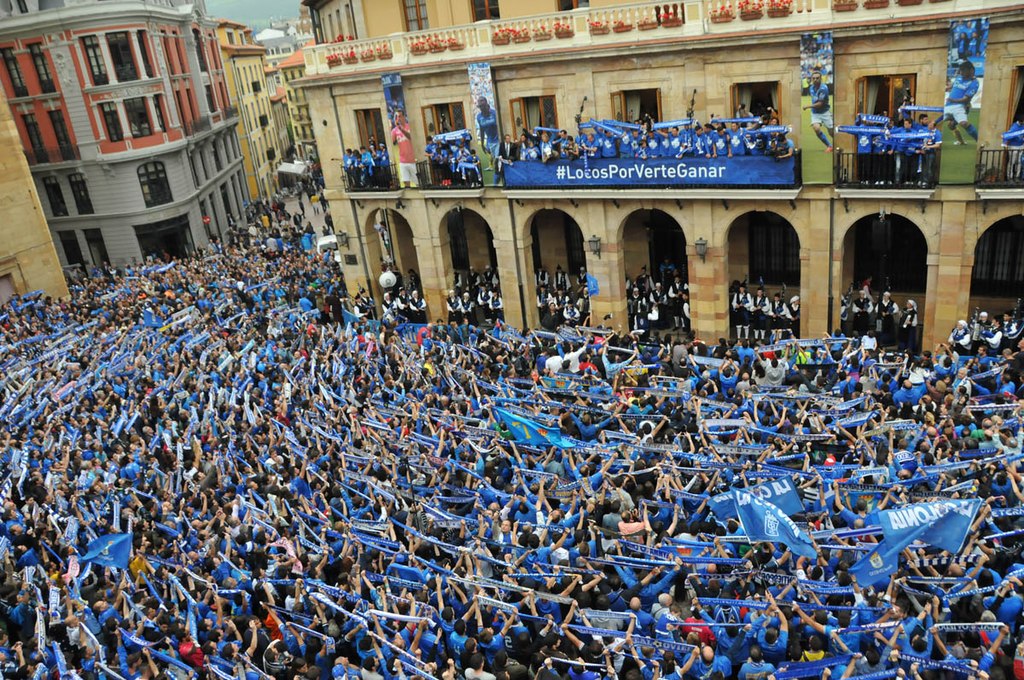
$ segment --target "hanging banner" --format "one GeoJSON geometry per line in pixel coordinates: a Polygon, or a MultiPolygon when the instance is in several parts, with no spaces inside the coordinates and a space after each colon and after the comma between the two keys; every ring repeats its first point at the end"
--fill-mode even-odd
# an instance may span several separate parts
{"type": "Polygon", "coordinates": [[[492,184],[501,139],[500,126],[496,105],[491,67],[489,63],[476,63],[468,65],[472,117],[475,142],[480,146],[480,158],[484,159],[483,180],[484,184],[492,184]]]}
{"type": "Polygon", "coordinates": [[[505,185],[510,188],[520,187],[581,188],[605,186],[674,188],[678,189],[704,187],[757,185],[778,188],[795,186],[795,157],[779,159],[768,156],[744,156],[740,158],[705,158],[701,157],[636,159],[594,158],[583,160],[561,160],[544,163],[539,161],[521,161],[504,168],[505,185]]]}
{"type": "Polygon", "coordinates": [[[401,75],[397,73],[382,74],[382,83],[386,105],[389,129],[389,136],[398,153],[391,153],[393,161],[397,160],[400,180],[403,186],[415,186],[415,153],[412,140],[412,134],[406,108],[401,75]]]}
{"type": "Polygon", "coordinates": [[[946,91],[940,128],[944,139],[941,147],[940,178],[941,184],[971,184],[974,179],[982,89],[984,75],[989,26],[988,18],[955,20],[951,24],[946,76],[946,91]]]}
{"type": "Polygon", "coordinates": [[[800,140],[803,180],[804,184],[830,184],[833,180],[833,157],[831,153],[834,142],[833,99],[834,68],[832,31],[802,34],[800,44],[801,128],[800,140]]]}

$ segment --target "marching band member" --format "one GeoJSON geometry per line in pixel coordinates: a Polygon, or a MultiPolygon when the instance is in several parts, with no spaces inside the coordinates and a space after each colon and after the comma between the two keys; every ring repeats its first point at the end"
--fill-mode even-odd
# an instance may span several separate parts
{"type": "Polygon", "coordinates": [[[886,290],[877,306],[877,311],[880,322],[880,344],[884,346],[892,344],[895,339],[896,331],[896,313],[900,310],[891,297],[890,291],[886,290]]]}
{"type": "Polygon", "coordinates": [[[865,288],[860,291],[860,296],[853,302],[854,316],[854,331],[862,336],[866,335],[869,327],[870,316],[874,309],[874,305],[867,289],[865,288]]]}
{"type": "Polygon", "coordinates": [[[782,300],[780,293],[774,294],[769,313],[771,324],[773,331],[773,342],[783,338],[787,337],[791,319],[788,307],[782,300]]]}
{"type": "Polygon", "coordinates": [[[751,314],[753,310],[753,302],[751,297],[747,291],[745,283],[740,283],[738,290],[734,294],[732,300],[732,309],[735,315],[736,338],[749,338],[751,314]]]}
{"type": "Polygon", "coordinates": [[[906,304],[900,324],[899,333],[899,350],[916,351],[918,316],[917,303],[913,300],[907,300],[906,304]]]}
{"type": "Polygon", "coordinates": [[[791,337],[800,338],[800,296],[793,296],[790,300],[787,310],[789,316],[791,337]]]}
{"type": "Polygon", "coordinates": [[[767,332],[769,328],[769,315],[771,306],[771,302],[765,294],[763,285],[759,285],[755,296],[752,303],[752,323],[754,330],[754,338],[763,341],[766,339],[767,332]]]}
{"type": "Polygon", "coordinates": [[[962,354],[970,354],[972,346],[971,332],[966,320],[959,320],[948,338],[948,343],[953,349],[962,354]]]}

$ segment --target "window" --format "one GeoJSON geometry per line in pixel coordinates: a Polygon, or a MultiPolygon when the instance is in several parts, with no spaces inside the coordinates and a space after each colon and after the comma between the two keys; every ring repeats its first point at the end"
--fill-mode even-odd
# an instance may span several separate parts
{"type": "Polygon", "coordinates": [[[429,25],[426,7],[426,0],[402,0],[404,4],[404,8],[406,31],[416,31],[428,29],[429,25]]]}
{"type": "Polygon", "coordinates": [[[89,66],[93,86],[105,85],[109,83],[109,77],[108,77],[100,43],[96,36],[86,36],[81,40],[84,53],[89,66]]]}
{"type": "Polygon", "coordinates": [[[101,229],[89,229],[84,231],[85,237],[92,261],[93,265],[101,265],[109,262],[109,257],[106,249],[101,229]]]}
{"type": "Polygon", "coordinates": [[[215,112],[218,110],[216,104],[212,87],[211,85],[206,85],[205,88],[206,96],[208,104],[208,108],[213,112],[215,112]]]}
{"type": "Polygon", "coordinates": [[[230,30],[226,31],[226,32],[228,43],[229,45],[233,45],[235,44],[235,40],[234,31],[230,30]]]}
{"type": "Polygon", "coordinates": [[[222,170],[222,161],[219,144],[215,140],[212,145],[212,149],[214,158],[215,167],[218,172],[222,170]]]}
{"type": "Polygon", "coordinates": [[[109,103],[102,103],[100,107],[104,122],[108,139],[113,142],[118,142],[123,140],[124,136],[118,109],[116,104],[108,102],[109,103]]]}
{"type": "Polygon", "coordinates": [[[13,93],[15,97],[23,97],[28,96],[28,90],[25,84],[17,59],[12,48],[4,48],[1,50],[4,63],[13,88],[13,93]]]}
{"type": "Polygon", "coordinates": [[[491,20],[500,18],[498,4],[498,0],[473,0],[473,9],[474,21],[491,20]]]}
{"type": "Polygon", "coordinates": [[[59,237],[65,256],[65,260],[68,265],[84,265],[84,259],[80,245],[77,238],[77,233],[74,231],[60,231],[59,237]]]}
{"type": "Polygon", "coordinates": [[[517,131],[524,127],[531,130],[536,126],[557,128],[557,109],[554,95],[545,96],[519,98],[511,100],[511,109],[514,128],[517,131]]]}
{"type": "Polygon", "coordinates": [[[660,89],[643,89],[614,92],[611,95],[613,119],[623,121],[635,121],[649,116],[656,121],[662,120],[661,111],[661,102],[660,89]]]}
{"type": "Polygon", "coordinates": [[[898,108],[906,102],[914,99],[916,92],[916,75],[909,74],[905,75],[881,76],[870,76],[857,79],[857,112],[878,115],[894,116],[898,108]]]}
{"type": "Polygon", "coordinates": [[[146,207],[154,207],[171,202],[172,198],[169,183],[165,171],[163,163],[157,162],[151,162],[140,167],[138,171],[139,180],[146,207]]]}
{"type": "Polygon", "coordinates": [[[45,55],[43,52],[41,43],[35,43],[29,46],[29,50],[36,73],[40,83],[40,88],[43,93],[51,93],[56,91],[45,55]]]}
{"type": "Polygon", "coordinates": [[[202,72],[208,72],[208,68],[203,43],[202,35],[198,29],[193,29],[192,33],[194,38],[196,55],[202,72]]]}
{"type": "Polygon", "coordinates": [[[385,137],[381,113],[379,109],[355,110],[360,145],[364,146],[368,145],[371,141],[384,141],[385,137]]]}
{"type": "Polygon", "coordinates": [[[759,81],[755,82],[736,83],[732,85],[731,111],[723,112],[723,117],[729,117],[740,112],[742,106],[742,115],[761,116],[768,114],[770,109],[778,112],[781,99],[780,83],[776,81],[759,81]]]}
{"type": "Polygon", "coordinates": [[[1012,80],[1011,89],[1009,118],[1007,122],[1007,128],[1022,115],[1024,115],[1024,66],[1017,66],[1014,70],[1012,80]]]}
{"type": "Polygon", "coordinates": [[[74,160],[76,156],[75,149],[72,144],[70,139],[62,110],[53,110],[48,113],[50,121],[61,156],[65,160],[74,160]]]}
{"type": "Polygon", "coordinates": [[[44,142],[36,118],[34,114],[24,114],[22,118],[30,145],[37,154],[44,149],[44,142]]]}
{"type": "Polygon", "coordinates": [[[466,123],[462,101],[443,104],[437,104],[425,107],[422,110],[425,130],[431,135],[454,130],[465,129],[466,123]]]}
{"type": "Polygon", "coordinates": [[[107,34],[107,40],[115,75],[119,82],[138,80],[138,75],[132,54],[128,33],[124,32],[107,34]]]}
{"type": "Polygon", "coordinates": [[[276,157],[276,150],[273,148],[268,148],[266,152],[266,156],[268,161],[274,161],[276,157]]]}
{"type": "Polygon", "coordinates": [[[69,176],[68,180],[76,206],[79,215],[93,214],[94,212],[85,177],[82,173],[76,173],[69,176]]]}
{"type": "Polygon", "coordinates": [[[259,123],[261,128],[266,128],[269,124],[269,117],[265,114],[259,114],[259,123]]]}
{"type": "Polygon", "coordinates": [[[145,77],[149,78],[153,76],[154,73],[150,62],[145,31],[141,30],[136,32],[136,38],[145,77]]]}
{"type": "Polygon", "coordinates": [[[988,229],[978,241],[975,252],[975,262],[972,272],[971,294],[997,297],[1021,296],[1021,281],[1024,281],[1024,219],[1018,216],[1002,220],[988,229]]]}
{"type": "Polygon", "coordinates": [[[28,11],[27,0],[17,0],[18,9],[21,14],[27,14],[29,10],[28,11]]]}
{"type": "Polygon", "coordinates": [[[254,93],[261,93],[262,89],[261,83],[257,80],[253,80],[251,83],[251,91],[254,93]]]}
{"type": "Polygon", "coordinates": [[[52,215],[57,217],[68,216],[67,208],[59,182],[56,177],[47,177],[43,179],[44,188],[47,195],[51,210],[52,215]]]}
{"type": "Polygon", "coordinates": [[[160,130],[165,131],[167,130],[163,110],[163,95],[157,93],[153,98],[153,104],[155,111],[158,125],[160,130]]]}
{"type": "Polygon", "coordinates": [[[559,11],[568,11],[573,9],[589,7],[589,0],[559,0],[559,11]]]}
{"type": "Polygon", "coordinates": [[[143,96],[124,100],[125,109],[131,134],[133,138],[145,137],[152,134],[152,129],[146,100],[143,96]]]}

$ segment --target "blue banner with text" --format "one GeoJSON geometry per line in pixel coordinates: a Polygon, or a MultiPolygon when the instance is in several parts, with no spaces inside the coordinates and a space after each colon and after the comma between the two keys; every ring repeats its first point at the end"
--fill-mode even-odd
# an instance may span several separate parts
{"type": "Polygon", "coordinates": [[[640,159],[616,158],[602,158],[583,160],[558,160],[545,163],[534,161],[518,161],[504,168],[505,183],[507,187],[550,187],[567,188],[597,186],[643,186],[679,188],[698,187],[764,185],[784,187],[796,185],[794,157],[781,159],[765,156],[748,156],[740,158],[705,158],[701,157],[640,159]]]}

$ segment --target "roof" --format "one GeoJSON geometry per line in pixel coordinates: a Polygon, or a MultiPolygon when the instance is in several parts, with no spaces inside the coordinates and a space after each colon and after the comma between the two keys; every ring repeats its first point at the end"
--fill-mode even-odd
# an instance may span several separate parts
{"type": "Polygon", "coordinates": [[[236,21],[225,18],[216,19],[218,27],[225,27],[245,29],[250,29],[246,24],[240,23],[236,21]]]}
{"type": "Polygon", "coordinates": [[[279,68],[277,66],[271,65],[268,64],[264,69],[264,73],[267,75],[278,72],[279,68]]]}
{"type": "Polygon", "coordinates": [[[262,55],[266,53],[266,47],[251,44],[235,45],[221,43],[221,47],[222,51],[230,55],[250,55],[254,56],[258,55],[262,55]]]}
{"type": "MultiPolygon", "coordinates": [[[[303,54],[303,48],[299,48],[285,59],[278,63],[278,68],[283,69],[292,68],[305,65],[305,62],[303,54]]],[[[313,41],[311,41],[303,47],[314,45],[313,41]]]]}
{"type": "Polygon", "coordinates": [[[283,101],[286,96],[286,92],[284,87],[278,87],[275,93],[271,94],[270,98],[272,102],[283,101]]]}
{"type": "Polygon", "coordinates": [[[256,34],[255,39],[258,41],[262,41],[282,38],[286,37],[286,33],[280,30],[268,28],[263,30],[256,34]]]}

